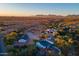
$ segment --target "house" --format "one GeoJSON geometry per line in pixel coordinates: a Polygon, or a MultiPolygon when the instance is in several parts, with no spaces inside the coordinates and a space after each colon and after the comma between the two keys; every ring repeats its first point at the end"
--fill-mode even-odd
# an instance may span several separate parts
{"type": "Polygon", "coordinates": [[[47,29],[45,32],[49,35],[53,35],[54,37],[57,33],[58,34],[56,29],[55,29],[51,28],[53,29],[47,29]]]}
{"type": "Polygon", "coordinates": [[[41,33],[41,36],[40,36],[42,40],[46,40],[53,41],[54,43],[55,39],[54,41],[55,38],[54,37],[57,33],[58,32],[54,29],[48,29],[41,33]]]}
{"type": "Polygon", "coordinates": [[[60,49],[56,47],[54,43],[48,40],[41,40],[37,42],[36,43],[36,47],[41,50],[47,51],[48,53],[47,49],[48,50],[54,51],[54,54],[57,55],[58,53],[58,56],[61,52],[61,50],[60,49]]]}
{"type": "Polygon", "coordinates": [[[14,46],[23,47],[21,46],[26,46],[29,39],[29,37],[25,34],[19,38],[19,39],[13,43],[14,46]]]}

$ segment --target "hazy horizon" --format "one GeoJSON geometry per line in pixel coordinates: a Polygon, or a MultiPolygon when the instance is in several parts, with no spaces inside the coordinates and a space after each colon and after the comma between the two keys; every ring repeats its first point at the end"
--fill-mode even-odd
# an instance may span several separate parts
{"type": "Polygon", "coordinates": [[[0,16],[28,16],[41,15],[50,15],[48,14],[53,15],[60,15],[64,16],[69,15],[79,15],[79,4],[71,3],[0,3],[0,16]]]}

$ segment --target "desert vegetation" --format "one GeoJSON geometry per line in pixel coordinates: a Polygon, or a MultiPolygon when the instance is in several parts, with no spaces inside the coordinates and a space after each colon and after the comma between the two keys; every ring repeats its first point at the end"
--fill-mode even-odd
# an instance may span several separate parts
{"type": "Polygon", "coordinates": [[[17,17],[11,16],[13,17],[7,16],[0,16],[0,55],[5,55],[26,56],[39,56],[37,55],[42,56],[40,55],[44,56],[48,56],[46,55],[53,56],[66,56],[79,55],[79,28],[79,16],[77,15],[62,16],[50,15],[37,15],[37,16],[21,17],[17,17]]]}

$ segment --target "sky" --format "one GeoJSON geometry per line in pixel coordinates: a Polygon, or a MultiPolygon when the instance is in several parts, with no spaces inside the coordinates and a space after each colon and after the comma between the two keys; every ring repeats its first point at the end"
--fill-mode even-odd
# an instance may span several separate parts
{"type": "Polygon", "coordinates": [[[50,14],[55,15],[79,15],[79,4],[77,3],[0,3],[0,16],[26,16],[39,15],[46,15],[50,14]]]}

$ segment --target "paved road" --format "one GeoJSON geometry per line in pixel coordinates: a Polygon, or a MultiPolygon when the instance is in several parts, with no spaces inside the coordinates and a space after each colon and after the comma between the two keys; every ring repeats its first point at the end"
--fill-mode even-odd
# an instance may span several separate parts
{"type": "Polygon", "coordinates": [[[33,39],[35,39],[39,40],[39,39],[38,35],[35,34],[31,32],[27,32],[27,34],[30,40],[29,39],[29,44],[33,44],[33,39]]]}
{"type": "Polygon", "coordinates": [[[38,35],[35,34],[31,32],[28,32],[27,35],[28,35],[30,39],[39,39],[38,35]]]}

